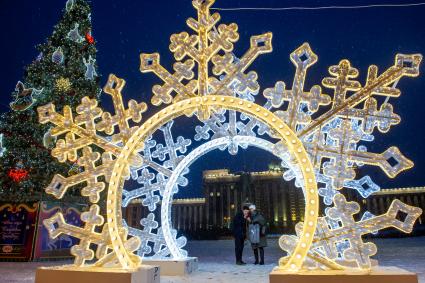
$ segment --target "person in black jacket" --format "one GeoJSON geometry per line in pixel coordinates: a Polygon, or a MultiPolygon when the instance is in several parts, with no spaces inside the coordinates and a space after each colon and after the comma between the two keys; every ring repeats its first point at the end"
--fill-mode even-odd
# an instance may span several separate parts
{"type": "Polygon", "coordinates": [[[243,206],[242,210],[235,215],[232,222],[232,230],[235,242],[235,250],[236,264],[239,265],[243,265],[247,264],[243,262],[242,259],[243,250],[244,246],[244,242],[246,238],[246,226],[247,224],[246,219],[248,216],[250,211],[248,206],[243,206]]]}

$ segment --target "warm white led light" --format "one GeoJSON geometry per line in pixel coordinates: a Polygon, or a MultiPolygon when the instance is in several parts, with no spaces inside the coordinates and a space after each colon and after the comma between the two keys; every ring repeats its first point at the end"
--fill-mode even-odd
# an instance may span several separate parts
{"type": "MultiPolygon", "coordinates": [[[[288,144],[288,151],[299,164],[301,164],[301,159],[307,155],[305,151],[297,152],[292,146],[290,142],[296,138],[293,132],[289,136],[284,134],[286,131],[290,131],[285,125],[278,122],[272,122],[272,118],[276,118],[273,113],[269,113],[268,117],[264,117],[264,113],[258,113],[254,108],[248,108],[246,102],[238,98],[232,98],[234,102],[229,102],[232,100],[222,96],[220,100],[212,101],[213,96],[205,96],[202,101],[208,107],[219,107],[222,109],[234,110],[256,118],[266,125],[271,129],[273,129],[283,142],[288,144]],[[279,125],[283,125],[283,129],[279,129],[279,125]],[[238,103],[242,101],[242,105],[238,103]]],[[[129,150],[122,150],[123,158],[118,158],[117,163],[122,162],[135,153],[141,146],[147,138],[149,133],[153,132],[159,128],[160,124],[154,124],[152,128],[148,128],[144,130],[139,129],[134,135],[135,140],[139,139],[140,145],[133,144],[129,146],[129,150]],[[140,132],[146,133],[140,136],[140,132]]],[[[306,210],[304,218],[313,224],[304,228],[306,233],[314,233],[317,214],[311,215],[307,212],[313,210],[318,212],[318,205],[311,203],[312,198],[317,204],[318,194],[306,194],[306,210]]],[[[170,110],[168,115],[165,115],[162,119],[161,124],[165,124],[177,116],[183,114],[192,108],[197,107],[196,103],[190,104],[181,102],[176,102],[176,110],[172,111],[170,110]]],[[[312,244],[312,239],[302,239],[307,245],[304,249],[298,244],[296,249],[297,253],[302,255],[302,258],[298,259],[294,256],[290,258],[287,265],[294,264],[300,269],[303,262],[303,257],[308,253],[308,246],[312,244]]],[[[300,167],[303,180],[314,179],[315,177],[311,170],[312,166],[311,163],[304,164],[300,167]],[[310,173],[305,170],[310,167],[310,173]]],[[[165,240],[169,240],[168,247],[175,258],[181,258],[179,247],[173,246],[173,241],[168,235],[165,240]]],[[[164,194],[164,197],[162,209],[164,209],[161,214],[164,217],[162,225],[165,226],[169,224],[169,218],[167,222],[169,205],[164,204],[165,199],[171,197],[164,194]]],[[[119,176],[124,171],[116,165],[113,172],[118,172],[118,177],[113,176],[111,180],[118,184],[119,176]]],[[[303,187],[316,191],[316,182],[311,183],[305,183],[303,187]]],[[[110,185],[109,189],[120,192],[117,185],[110,185]]],[[[170,180],[170,184],[174,184],[177,180],[177,174],[174,179],[170,180]]],[[[116,250],[120,249],[120,244],[117,240],[116,250]]],[[[166,189],[165,193],[169,192],[173,189],[166,189]]],[[[144,124],[150,124],[149,120],[144,124]]],[[[195,101],[195,98],[190,99],[195,101]]]]}
{"type": "MultiPolygon", "coordinates": [[[[251,136],[235,136],[231,139],[225,137],[219,138],[205,143],[191,151],[187,156],[184,157],[174,169],[163,190],[163,195],[161,207],[161,213],[162,233],[173,258],[174,259],[180,259],[186,256],[182,251],[172,232],[171,221],[171,214],[172,198],[175,192],[174,187],[176,186],[177,180],[190,165],[200,157],[213,150],[219,148],[223,149],[223,146],[228,147],[231,143],[242,144],[257,147],[276,155],[276,152],[273,151],[273,143],[263,139],[251,136]]],[[[289,156],[280,156],[276,156],[281,158],[288,168],[293,168],[298,165],[291,163],[289,156]]],[[[314,204],[315,202],[313,198],[310,203],[314,204]]]]}
{"type": "MultiPolygon", "coordinates": [[[[287,180],[295,179],[295,184],[303,189],[306,202],[304,222],[296,225],[297,235],[282,236],[279,242],[281,247],[290,253],[279,261],[280,268],[296,271],[306,267],[310,269],[321,267],[340,269],[355,264],[360,268],[370,268],[370,258],[377,250],[373,244],[363,242],[362,235],[392,226],[404,232],[410,232],[421,211],[395,200],[386,214],[377,216],[365,214],[360,221],[354,221],[353,215],[358,212],[358,204],[347,201],[338,191],[344,187],[357,190],[364,198],[380,189],[368,175],[356,180],[355,168],[364,164],[379,166],[390,178],[413,166],[413,162],[408,159],[394,146],[381,153],[370,153],[361,142],[373,141],[372,132],[376,129],[384,133],[401,121],[387,100],[379,106],[374,96],[398,97],[401,91],[395,87],[400,78],[418,76],[422,56],[418,54],[397,54],[393,65],[379,75],[377,66],[370,66],[364,86],[356,80],[358,72],[347,59],[329,68],[330,76],[323,79],[323,86],[334,91],[332,97],[322,92],[322,86],[315,85],[309,90],[304,89],[307,71],[319,59],[306,42],[289,55],[295,67],[295,74],[291,89],[287,89],[285,82],[279,81],[272,87],[264,90],[263,95],[267,100],[263,107],[254,102],[259,90],[256,72],[246,70],[258,56],[272,51],[272,33],[251,36],[249,48],[240,59],[232,54],[233,44],[239,39],[237,24],[223,24],[215,27],[220,18],[217,12],[211,15],[210,8],[215,0],[193,0],[192,4],[197,11],[197,19],[189,18],[187,24],[196,34],[190,35],[186,32],[170,36],[170,49],[177,61],[172,74],[161,66],[159,53],[141,54],[140,71],[153,72],[164,82],[153,87],[152,105],[172,104],[141,124],[142,116],[148,105],[131,100],[125,108],[121,94],[125,81],[111,74],[104,91],[112,97],[115,115],[99,109],[97,100],[84,96],[74,115],[70,107],[65,106],[62,114],[57,113],[52,103],[38,108],[40,123],[52,123],[51,137],[59,137],[51,154],[61,162],[78,162],[82,172],[69,177],[55,176],[45,191],[61,199],[69,188],[82,184],[81,194],[92,203],[88,211],[80,215],[85,226],[77,227],[66,223],[60,213],[45,221],[45,225],[52,237],[67,234],[79,239],[79,243],[71,248],[77,266],[83,266],[96,255],[96,261],[90,268],[102,267],[137,268],[141,259],[133,253],[147,240],[129,236],[129,227],[123,226],[121,207],[124,183],[134,172],[134,168],[142,168],[142,180],[148,185],[152,177],[144,166],[154,165],[141,153],[150,142],[149,138],[154,132],[171,124],[174,118],[185,115],[198,117],[204,124],[195,128],[197,140],[212,138],[211,149],[219,144],[219,138],[228,137],[227,148],[231,154],[237,153],[238,147],[247,148],[248,140],[239,140],[238,136],[266,135],[279,141],[273,145],[273,152],[288,162],[283,178],[287,180]],[[99,213],[100,193],[107,189],[106,222],[99,213]],[[327,209],[325,217],[318,218],[318,195],[322,196],[326,205],[334,205],[327,209]],[[397,220],[395,215],[402,210],[407,216],[404,222],[397,220]],[[323,105],[329,105],[329,110],[319,115],[314,116],[323,105]],[[223,125],[222,114],[227,109],[230,119],[223,125]],[[219,133],[225,126],[228,134],[219,133]],[[322,185],[318,190],[316,181],[322,185]],[[397,164],[389,163],[392,158],[397,164]]],[[[181,247],[185,245],[185,239],[177,239],[170,228],[165,237],[172,256],[183,256],[181,247]]],[[[161,179],[171,184],[164,192],[171,201],[173,185],[185,182],[177,172],[172,180],[161,179]]],[[[183,157],[169,166],[157,167],[158,175],[171,176],[183,157]]],[[[143,204],[153,209],[160,200],[158,195],[151,195],[143,204]]],[[[158,226],[152,213],[143,220],[146,227],[158,226]]],[[[164,227],[171,225],[168,213],[162,213],[164,227]]],[[[184,151],[189,144],[183,139],[178,143],[184,151]]],[[[164,151],[158,150],[158,159],[164,159],[164,151]]],[[[252,142],[257,146],[268,145],[263,142],[252,142]]],[[[169,210],[169,205],[164,205],[163,210],[169,210]]]]}

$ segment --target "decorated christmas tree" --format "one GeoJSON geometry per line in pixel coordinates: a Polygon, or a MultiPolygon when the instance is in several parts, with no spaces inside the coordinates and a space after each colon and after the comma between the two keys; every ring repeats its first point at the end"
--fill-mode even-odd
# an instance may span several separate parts
{"type": "Polygon", "coordinates": [[[10,201],[39,200],[44,192],[44,188],[50,181],[54,173],[60,172],[67,175],[78,172],[78,166],[77,162],[60,163],[51,156],[50,152],[55,140],[50,134],[48,126],[39,124],[38,120],[37,107],[52,102],[58,109],[62,109],[66,105],[70,105],[73,110],[81,101],[82,97],[87,96],[92,98],[98,96],[100,92],[97,70],[95,41],[91,33],[90,5],[84,0],[68,0],[62,17],[46,43],[36,46],[40,53],[34,61],[26,67],[23,80],[17,82],[10,105],[10,111],[2,114],[0,122],[0,199],[10,201]]]}

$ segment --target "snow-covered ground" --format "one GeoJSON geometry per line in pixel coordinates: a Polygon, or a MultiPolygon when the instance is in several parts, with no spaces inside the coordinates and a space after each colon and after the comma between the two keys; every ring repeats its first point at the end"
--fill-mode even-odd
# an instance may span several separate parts
{"type": "MultiPolygon", "coordinates": [[[[233,242],[229,240],[213,241],[195,241],[189,242],[187,248],[191,256],[195,256],[199,258],[199,270],[190,276],[184,277],[161,277],[161,283],[212,282],[216,282],[247,283],[252,282],[259,283],[268,282],[268,275],[273,268],[277,263],[282,254],[277,244],[277,239],[269,239],[269,246],[265,251],[266,266],[256,266],[251,263],[254,261],[250,247],[247,244],[244,251],[244,260],[249,264],[245,266],[238,266],[234,264],[234,257],[233,253],[234,249],[233,242]]],[[[378,259],[381,265],[388,266],[396,266],[419,274],[420,283],[425,283],[425,237],[419,237],[417,238],[389,239],[379,239],[373,240],[378,246],[378,259]]],[[[0,265],[0,282],[7,282],[32,283],[34,279],[35,270],[38,266],[55,265],[60,263],[56,262],[21,263],[3,262],[0,265]]]]}

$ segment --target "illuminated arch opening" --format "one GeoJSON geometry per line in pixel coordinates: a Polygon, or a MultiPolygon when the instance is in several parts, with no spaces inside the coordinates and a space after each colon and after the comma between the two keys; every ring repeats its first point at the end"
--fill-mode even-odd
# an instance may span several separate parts
{"type": "MultiPolygon", "coordinates": [[[[174,193],[173,189],[177,182],[177,178],[182,175],[183,171],[199,158],[211,151],[227,146],[233,142],[237,144],[243,144],[256,147],[264,150],[282,159],[288,166],[290,168],[297,171],[294,164],[291,164],[290,160],[282,155],[277,155],[273,149],[275,144],[271,142],[261,138],[250,136],[236,136],[232,138],[224,137],[209,141],[199,146],[190,152],[177,166],[168,180],[165,187],[162,200],[161,211],[161,218],[162,230],[166,242],[171,254],[172,258],[177,259],[185,258],[177,244],[175,238],[172,234],[171,213],[172,201],[174,193]]],[[[304,195],[305,197],[305,192],[303,189],[304,195]]]]}
{"type": "Polygon", "coordinates": [[[317,189],[313,167],[304,148],[302,143],[288,126],[274,114],[268,110],[254,103],[241,99],[233,97],[216,95],[208,95],[208,96],[192,98],[181,101],[165,108],[146,121],[133,135],[126,144],[123,151],[117,158],[111,178],[108,193],[107,207],[108,223],[108,227],[111,237],[112,245],[117,256],[121,264],[125,267],[136,267],[138,263],[134,262],[132,254],[128,253],[121,237],[120,232],[122,225],[121,207],[122,189],[124,177],[129,175],[128,162],[133,159],[133,155],[142,147],[146,139],[161,126],[175,118],[197,110],[203,107],[218,107],[227,110],[234,110],[251,116],[267,125],[286,146],[296,162],[300,165],[301,173],[303,177],[303,186],[305,190],[305,198],[306,206],[304,219],[306,224],[303,228],[302,234],[294,252],[283,267],[294,270],[301,268],[305,257],[311,245],[317,224],[319,203],[317,189]]]}

